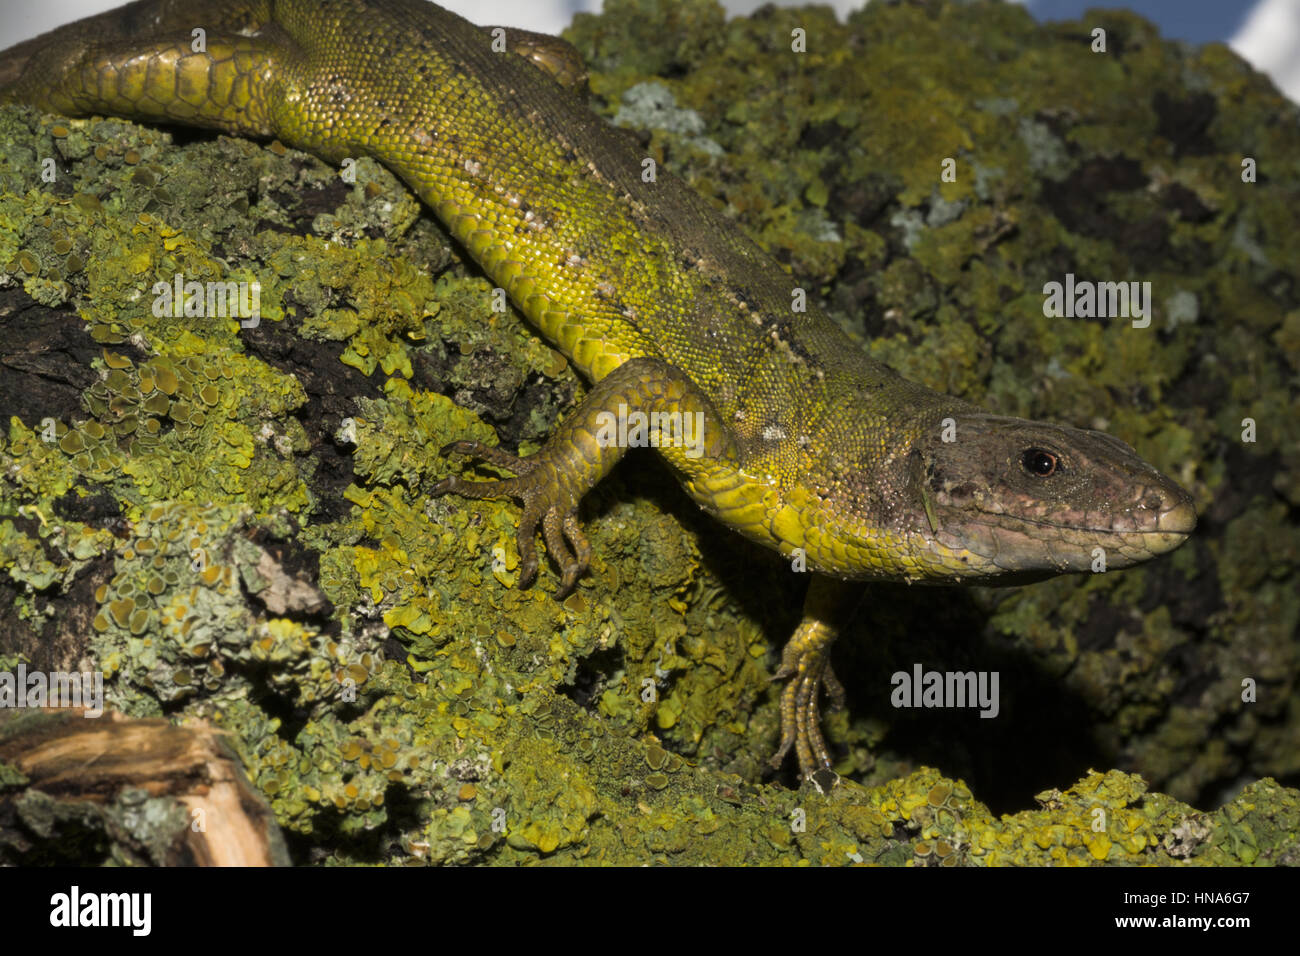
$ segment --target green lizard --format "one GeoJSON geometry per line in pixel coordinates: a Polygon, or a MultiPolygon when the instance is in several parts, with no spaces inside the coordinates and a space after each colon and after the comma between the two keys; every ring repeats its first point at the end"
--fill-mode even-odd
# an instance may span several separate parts
{"type": "MultiPolygon", "coordinates": [[[[626,451],[610,430],[610,415],[657,414],[647,432],[695,502],[721,522],[814,572],[802,622],[782,654],[782,739],[774,766],[794,747],[803,774],[832,764],[819,725],[820,690],[842,697],[827,651],[858,591],[844,583],[862,579],[940,583],[996,583],[1091,569],[1102,553],[1108,568],[1128,567],[1174,549],[1192,532],[1197,517],[1190,496],[1118,440],[1102,433],[999,416],[913,383],[871,358],[814,305],[795,311],[791,277],[711,205],[671,174],[642,178],[644,157],[629,136],[595,117],[576,95],[457,16],[419,0],[148,0],[58,29],[0,55],[0,96],[68,115],[108,113],[278,139],[334,162],[364,154],[379,160],[404,179],[537,328],[593,382],[592,391],[536,454],[523,459],[471,441],[446,447],[505,468],[516,477],[494,481],[442,480],[432,492],[476,498],[510,495],[524,502],[517,540],[525,586],[535,578],[537,529],[561,572],[560,594],[574,588],[591,555],[575,514],[581,498],[626,451]],[[194,47],[194,29],[203,28],[206,46],[194,47]]],[[[543,46],[537,59],[581,72],[543,46]]]]}

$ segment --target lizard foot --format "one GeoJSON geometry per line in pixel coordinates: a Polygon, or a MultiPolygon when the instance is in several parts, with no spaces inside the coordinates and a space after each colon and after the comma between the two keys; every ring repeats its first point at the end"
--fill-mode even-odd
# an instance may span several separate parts
{"type": "Polygon", "coordinates": [[[551,460],[548,446],[532,456],[520,457],[477,441],[460,440],[449,444],[440,450],[441,455],[459,454],[483,461],[514,473],[514,478],[485,481],[470,481],[454,476],[443,479],[432,488],[430,496],[453,494],[474,499],[482,499],[509,496],[520,500],[524,506],[517,532],[517,546],[521,563],[519,585],[528,588],[536,578],[538,561],[534,542],[539,523],[548,551],[561,570],[561,583],[556,597],[566,597],[590,564],[591,549],[576,515],[581,493],[575,481],[566,479],[564,469],[551,460]]]}
{"type": "Polygon", "coordinates": [[[832,763],[820,725],[819,692],[824,686],[834,707],[842,707],[846,701],[844,691],[829,662],[828,646],[800,646],[798,633],[787,645],[783,653],[782,665],[772,679],[790,679],[781,695],[782,740],[778,749],[771,759],[771,765],[777,769],[793,747],[796,752],[801,772],[805,777],[817,770],[829,769],[832,763]]]}
{"type": "Polygon", "coordinates": [[[770,762],[774,768],[778,768],[793,747],[796,753],[801,775],[806,778],[830,769],[832,761],[820,726],[820,692],[824,688],[834,707],[844,707],[845,693],[830,664],[830,647],[860,598],[860,586],[817,576],[811,582],[805,601],[803,619],[783,651],[781,665],[773,679],[789,679],[782,692],[780,706],[782,733],[780,746],[770,762]]]}

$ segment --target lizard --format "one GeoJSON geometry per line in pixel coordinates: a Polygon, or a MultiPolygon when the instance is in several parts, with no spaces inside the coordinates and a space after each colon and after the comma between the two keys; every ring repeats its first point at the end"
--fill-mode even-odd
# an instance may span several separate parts
{"type": "Polygon", "coordinates": [[[249,137],[274,138],[331,162],[370,155],[402,178],[535,327],[592,383],[588,393],[534,454],[523,458],[475,441],[455,441],[440,450],[499,466],[513,477],[478,481],[452,475],[432,486],[431,496],[514,497],[523,503],[516,543],[524,588],[537,578],[537,533],[560,571],[559,597],[574,589],[592,554],[578,519],[579,502],[627,451],[609,422],[641,414],[651,423],[638,443],[655,445],[689,496],[716,520],[812,572],[801,621],[781,654],[781,741],[771,763],[778,768],[793,748],[802,777],[833,767],[819,721],[822,692],[841,704],[845,695],[830,665],[829,649],[857,605],[863,580],[940,584],[1001,584],[1093,569],[1099,553],[1110,570],[1135,565],[1179,547],[1196,527],[1194,499],[1122,441],[1102,432],[1002,416],[915,383],[873,359],[814,302],[797,311],[791,275],[708,201],[668,171],[644,177],[644,149],[592,112],[574,89],[547,74],[581,75],[571,58],[522,34],[523,49],[506,51],[470,22],[423,0],[144,0],[65,26],[0,54],[0,98],[72,117],[99,114],[206,127],[249,137]]]}

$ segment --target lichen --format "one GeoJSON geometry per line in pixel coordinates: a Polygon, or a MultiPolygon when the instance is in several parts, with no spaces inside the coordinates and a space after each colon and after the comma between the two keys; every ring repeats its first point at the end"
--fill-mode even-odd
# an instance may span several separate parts
{"type": "Polygon", "coordinates": [[[1003,412],[1108,429],[1194,491],[1204,522],[1189,545],[1150,566],[1002,591],[872,586],[858,622],[834,652],[850,705],[825,720],[844,783],[826,795],[765,771],[779,728],[773,670],[798,617],[801,586],[778,561],[702,516],[650,456],[635,456],[588,497],[582,516],[595,553],[590,576],[562,603],[548,562],[531,591],[518,588],[517,504],[426,496],[440,478],[476,467],[435,454],[444,443],[469,437],[528,453],[583,391],[581,380],[515,313],[492,311],[488,285],[388,170],[362,159],[350,179],[305,154],[216,135],[177,145],[169,134],[115,119],[68,120],[21,109],[0,110],[0,292],[22,306],[11,327],[56,316],[84,338],[84,381],[63,406],[46,397],[8,418],[0,446],[0,582],[28,641],[85,611],[88,653],[107,674],[109,704],[130,714],[205,717],[225,730],[302,862],[852,864],[1250,864],[1296,862],[1297,792],[1270,781],[1300,775],[1297,663],[1300,423],[1290,410],[1300,356],[1294,229],[1300,150],[1293,108],[1224,48],[1171,45],[1130,13],[1094,13],[1114,41],[1110,56],[1090,54],[1077,25],[1042,26],[1008,4],[873,5],[839,24],[827,8],[769,9],[727,22],[713,2],[611,2],[602,17],[579,17],[569,35],[594,66],[592,106],[612,117],[642,83],[673,108],[650,116],[649,152],[725,207],[876,355],[909,376],[1003,412]],[[1002,670],[1003,717],[991,722],[888,708],[889,674],[921,660],[930,668],[1002,670]],[[1153,282],[1153,327],[1044,317],[1041,285],[1064,274],[1153,282]],[[173,275],[260,283],[262,324],[153,313],[151,285],[173,275]],[[1241,155],[1256,156],[1267,176],[1242,184],[1241,155]],[[59,157],[59,179],[41,183],[39,158],[59,157]],[[793,28],[807,30],[808,54],[788,52],[793,28]],[[1255,442],[1242,443],[1243,417],[1258,422],[1255,442]],[[956,159],[956,181],[940,180],[943,159],[956,159]]]}

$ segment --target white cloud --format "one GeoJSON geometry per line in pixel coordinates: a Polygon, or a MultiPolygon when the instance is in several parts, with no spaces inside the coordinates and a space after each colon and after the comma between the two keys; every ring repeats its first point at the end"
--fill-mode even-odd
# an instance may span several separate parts
{"type": "Polygon", "coordinates": [[[1260,0],[1238,32],[1228,41],[1231,48],[1258,69],[1270,75],[1279,89],[1293,101],[1300,102],[1300,4],[1295,0],[1260,0]]]}

